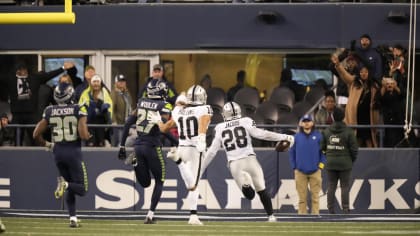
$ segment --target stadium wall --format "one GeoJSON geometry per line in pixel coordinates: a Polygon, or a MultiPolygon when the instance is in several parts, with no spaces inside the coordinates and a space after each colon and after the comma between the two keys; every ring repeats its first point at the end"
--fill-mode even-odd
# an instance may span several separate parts
{"type": "MultiPolygon", "coordinates": [[[[350,199],[351,213],[407,213],[420,206],[420,149],[361,149],[353,170],[350,199]]],[[[54,198],[54,192],[56,185],[57,172],[52,155],[41,148],[3,148],[0,153],[0,209],[61,210],[61,201],[54,198]]],[[[83,154],[88,168],[89,191],[86,196],[77,200],[78,208],[82,210],[113,210],[126,211],[147,210],[150,204],[150,197],[152,193],[152,186],[145,190],[135,183],[135,176],[131,166],[127,166],[117,159],[117,149],[83,148],[83,154]]],[[[199,202],[199,209],[206,211],[238,211],[263,212],[263,208],[257,197],[252,201],[245,200],[226,167],[226,159],[224,153],[220,152],[208,168],[199,187],[201,198],[199,202]]],[[[287,153],[278,153],[270,149],[257,149],[257,155],[265,174],[266,186],[271,195],[274,209],[279,213],[295,213],[297,208],[297,197],[292,171],[289,164],[287,153]]],[[[185,200],[187,192],[175,163],[169,160],[166,162],[167,176],[161,201],[158,206],[158,210],[189,210],[185,200]]],[[[321,213],[326,213],[326,177],[323,171],[324,181],[321,202],[321,213]]],[[[340,193],[339,188],[335,197],[340,200],[340,193]]]]}
{"type": "MultiPolygon", "coordinates": [[[[375,45],[400,43],[407,46],[409,35],[409,5],[396,3],[386,4],[322,3],[289,4],[285,3],[235,4],[155,4],[100,5],[72,6],[76,16],[76,25],[29,25],[0,24],[0,34],[3,38],[0,42],[0,50],[167,50],[259,49],[334,49],[338,47],[350,48],[350,40],[357,39],[364,33],[370,34],[375,45]],[[388,20],[390,15],[403,15],[393,21],[388,20]],[[261,13],[266,14],[265,21],[258,18],[261,13]],[[270,21],[270,15],[276,15],[276,21],[270,21]]],[[[23,12],[63,12],[63,6],[26,7],[10,6],[2,6],[0,13],[23,12]]],[[[420,45],[418,40],[416,45],[420,45]]]]}

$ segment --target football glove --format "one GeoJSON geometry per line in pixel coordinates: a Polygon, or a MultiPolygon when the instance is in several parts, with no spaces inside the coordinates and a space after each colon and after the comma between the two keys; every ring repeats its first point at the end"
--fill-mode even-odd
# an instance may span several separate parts
{"type": "Polygon", "coordinates": [[[175,162],[176,162],[180,159],[178,155],[177,148],[175,147],[171,147],[168,153],[167,154],[167,158],[168,158],[174,161],[175,162]]]}
{"type": "Polygon", "coordinates": [[[197,142],[196,147],[199,153],[200,152],[204,152],[206,149],[206,135],[204,134],[200,134],[199,133],[197,142]]]}
{"type": "Polygon", "coordinates": [[[54,147],[54,143],[52,142],[50,142],[46,141],[45,145],[46,151],[52,152],[54,147]]]}
{"type": "Polygon", "coordinates": [[[294,136],[290,135],[286,135],[286,139],[285,140],[289,142],[290,142],[289,148],[290,146],[291,148],[294,144],[294,136]]]}
{"type": "Polygon", "coordinates": [[[126,153],[125,146],[120,146],[119,152],[118,155],[118,159],[123,160],[127,159],[126,153]]]}

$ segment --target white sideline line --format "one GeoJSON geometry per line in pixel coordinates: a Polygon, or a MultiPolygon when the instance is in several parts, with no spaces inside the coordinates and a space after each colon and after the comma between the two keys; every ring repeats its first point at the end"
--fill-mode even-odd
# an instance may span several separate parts
{"type": "Polygon", "coordinates": [[[410,220],[411,221],[415,220],[416,221],[420,221],[420,216],[418,217],[359,217],[349,218],[346,220],[353,221],[367,221],[372,220],[389,221],[393,221],[397,220],[406,221],[410,220]]]}
{"type": "MultiPolygon", "coordinates": [[[[400,217],[396,216],[384,217],[373,216],[371,217],[364,217],[332,218],[331,217],[325,218],[334,221],[343,221],[341,220],[350,221],[420,221],[420,216],[406,217],[400,217]]],[[[200,215],[200,219],[207,220],[259,220],[264,220],[268,218],[265,216],[218,216],[200,215]]],[[[117,214],[109,215],[87,214],[79,214],[80,217],[89,218],[107,218],[111,219],[120,218],[141,218],[146,216],[142,214],[131,214],[125,215],[117,214]]],[[[58,214],[42,213],[35,213],[13,212],[6,212],[3,214],[21,216],[44,217],[68,217],[67,213],[58,214]]],[[[285,220],[290,219],[321,219],[323,216],[309,216],[305,217],[297,216],[277,216],[277,219],[281,219],[285,220]]],[[[181,215],[171,215],[160,214],[156,215],[157,218],[174,219],[189,219],[189,214],[181,215]]]]}

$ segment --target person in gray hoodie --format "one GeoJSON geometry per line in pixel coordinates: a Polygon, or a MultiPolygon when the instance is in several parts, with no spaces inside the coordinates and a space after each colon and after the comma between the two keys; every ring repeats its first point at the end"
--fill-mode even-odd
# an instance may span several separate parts
{"type": "Polygon", "coordinates": [[[344,117],[344,113],[340,108],[335,108],[333,114],[334,120],[333,124],[322,132],[323,138],[321,141],[321,148],[325,154],[327,159],[326,166],[328,187],[327,194],[327,206],[330,214],[335,214],[335,193],[337,188],[338,180],[340,180],[342,209],[345,214],[350,213],[349,204],[349,194],[351,178],[351,173],[353,165],[357,157],[358,151],[358,144],[353,129],[349,128],[343,121],[344,117]]]}

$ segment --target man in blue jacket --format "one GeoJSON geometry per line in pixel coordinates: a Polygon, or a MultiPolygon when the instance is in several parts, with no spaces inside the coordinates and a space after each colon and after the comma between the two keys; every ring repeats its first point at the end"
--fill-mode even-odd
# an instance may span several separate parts
{"type": "Polygon", "coordinates": [[[313,116],[306,114],[301,119],[299,124],[300,128],[299,132],[295,136],[295,143],[289,151],[289,158],[291,167],[294,171],[296,188],[298,195],[298,214],[307,214],[307,203],[308,183],[311,196],[311,214],[315,215],[319,215],[319,197],[322,186],[322,180],[321,171],[323,168],[326,161],[326,158],[321,150],[321,142],[322,134],[318,131],[314,129],[314,125],[313,116]]]}

